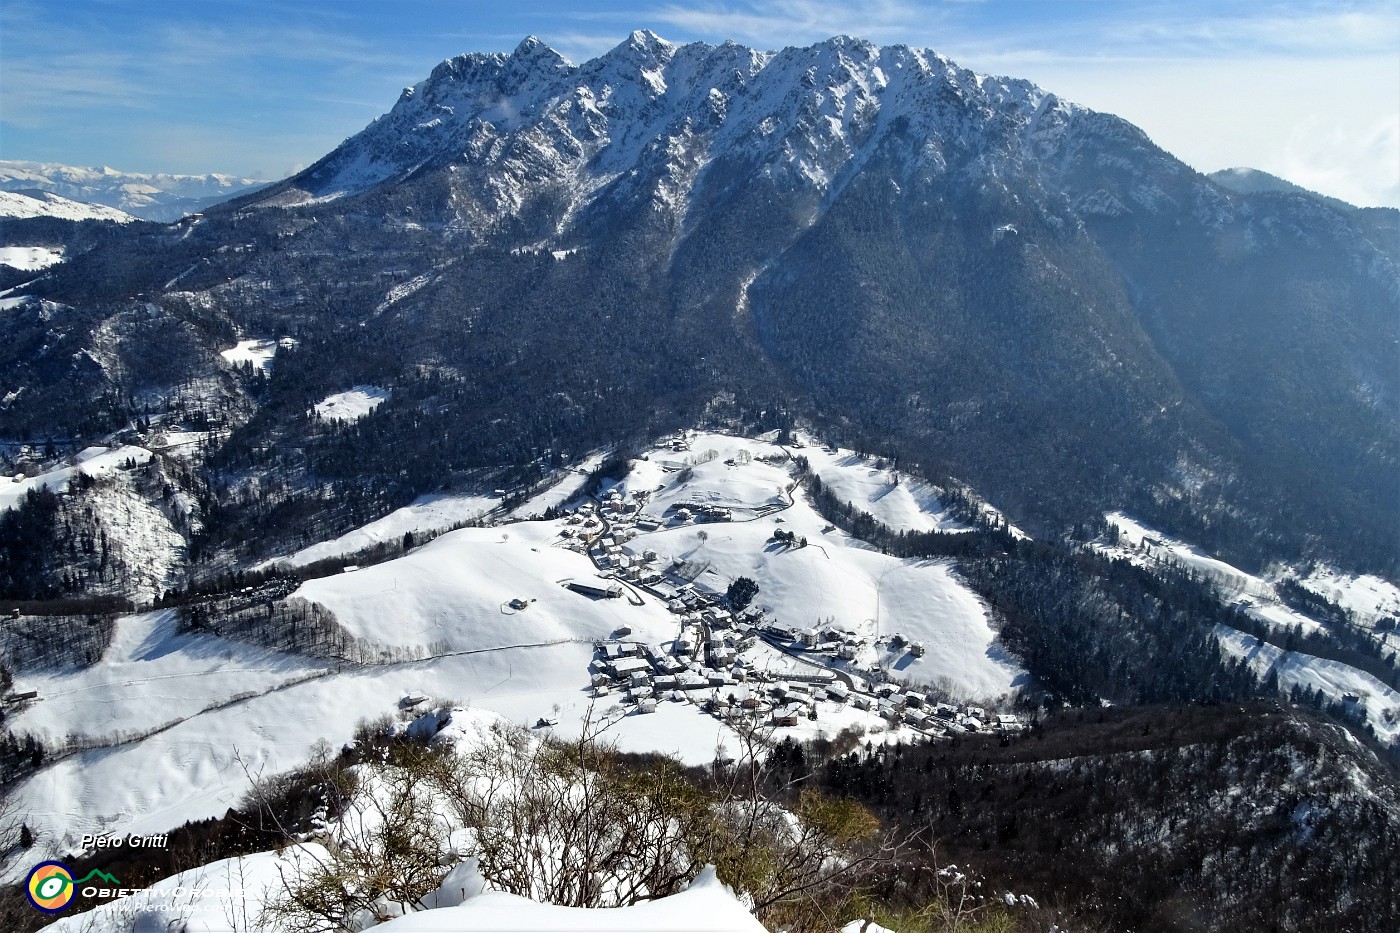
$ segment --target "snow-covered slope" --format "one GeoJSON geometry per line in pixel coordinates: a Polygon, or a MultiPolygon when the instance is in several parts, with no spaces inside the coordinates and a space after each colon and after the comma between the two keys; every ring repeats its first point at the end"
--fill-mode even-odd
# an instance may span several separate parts
{"type": "Polygon", "coordinates": [[[353,422],[366,416],[391,396],[389,390],[377,386],[361,385],[345,391],[331,394],[315,405],[313,409],[316,417],[329,421],[353,422]]]}
{"type": "Polygon", "coordinates": [[[82,735],[88,740],[113,740],[144,733],[246,694],[260,693],[325,669],[324,665],[298,656],[285,655],[203,634],[179,634],[174,611],[164,610],[119,618],[112,642],[97,664],[84,668],[69,668],[20,674],[17,689],[37,691],[42,700],[26,708],[10,719],[11,728],[21,733],[32,733],[52,743],[71,735],[82,735]]]}
{"type": "Polygon", "coordinates": [[[37,162],[0,160],[0,191],[39,191],[78,201],[95,210],[104,205],[125,216],[164,222],[172,221],[259,186],[266,182],[218,174],[187,175],[159,173],[127,173],[108,167],[79,167],[37,162]]]}
{"type": "Polygon", "coordinates": [[[578,207],[605,193],[621,202],[651,202],[660,212],[681,217],[716,156],[824,198],[842,188],[895,134],[927,141],[907,166],[912,173],[942,174],[953,152],[971,153],[982,135],[992,135],[1010,158],[1021,158],[1052,144],[1079,111],[1027,82],[983,76],[960,68],[936,52],[838,37],[806,49],[760,52],[731,43],[675,45],[643,29],[598,58],[577,67],[531,36],[509,55],[472,53],[442,62],[424,82],[406,90],[391,110],[302,174],[267,189],[266,203],[284,205],[305,199],[333,199],[362,192],[425,167],[452,167],[453,203],[461,217],[490,225],[526,210],[535,200],[568,191],[578,207]]]}
{"type": "Polygon", "coordinates": [[[0,216],[18,219],[41,217],[50,217],[70,221],[103,220],[129,224],[137,218],[121,210],[112,207],[75,201],[52,193],[38,191],[27,193],[0,190],[0,216]]]}
{"type": "Polygon", "coordinates": [[[1355,575],[1321,565],[1304,574],[1289,566],[1275,569],[1267,578],[1247,572],[1207,554],[1190,544],[1173,538],[1117,511],[1105,515],[1117,538],[1113,544],[1100,546],[1105,553],[1143,565],[1169,563],[1182,567],[1215,584],[1223,598],[1258,619],[1277,627],[1297,628],[1306,633],[1326,627],[1318,620],[1283,603],[1276,584],[1289,579],[1350,613],[1353,624],[1380,639],[1395,638],[1393,631],[1377,629],[1377,623],[1387,619],[1400,620],[1400,587],[1373,575],[1355,575]]]}
{"type": "Polygon", "coordinates": [[[969,526],[951,517],[940,499],[940,490],[920,480],[901,477],[898,470],[873,463],[849,451],[839,452],[816,446],[795,451],[807,458],[816,474],[835,495],[857,506],[887,526],[900,530],[955,532],[970,530],[969,526]]]}
{"type": "Polygon", "coordinates": [[[1390,618],[1400,623],[1400,588],[1389,582],[1373,575],[1351,575],[1326,567],[1319,567],[1298,582],[1306,588],[1335,603],[1354,615],[1361,623],[1372,626],[1381,619],[1390,618]]]}
{"type": "MultiPolygon", "coordinates": [[[[1246,572],[1116,511],[1105,516],[1113,531],[1112,542],[1097,545],[1105,554],[1141,565],[1170,564],[1187,569],[1214,584],[1220,598],[1282,635],[1294,630],[1307,634],[1325,632],[1329,625],[1283,603],[1274,581],[1290,579],[1349,611],[1352,625],[1388,646],[1395,633],[1376,629],[1377,621],[1400,614],[1400,590],[1388,582],[1370,575],[1354,576],[1324,566],[1303,577],[1285,567],[1272,580],[1246,572]]],[[[1400,736],[1400,695],[1372,674],[1343,662],[1285,649],[1233,628],[1218,626],[1215,632],[1226,655],[1244,660],[1262,680],[1275,672],[1281,690],[1290,691],[1295,685],[1320,691],[1329,701],[1343,701],[1347,696],[1364,711],[1365,718],[1383,741],[1390,742],[1400,736]]]]}
{"type": "Polygon", "coordinates": [[[0,264],[24,271],[36,271],[45,269],[64,260],[64,250],[44,247],[4,246],[0,248],[0,264]]]}
{"type": "Polygon", "coordinates": [[[47,488],[55,492],[67,491],[69,481],[76,471],[93,477],[109,475],[129,463],[141,464],[151,459],[151,452],[143,448],[131,446],[120,446],[115,448],[99,447],[87,448],[74,457],[70,464],[31,476],[18,474],[8,477],[0,477],[0,511],[12,508],[31,490],[47,488]]]}
{"type": "Polygon", "coordinates": [[[352,634],[380,644],[425,647],[441,643],[451,650],[469,650],[554,641],[603,639],[625,624],[646,640],[659,641],[672,636],[675,626],[667,610],[653,599],[640,608],[620,599],[596,599],[565,589],[564,582],[575,581],[601,585],[596,568],[581,554],[558,546],[563,522],[523,522],[492,528],[465,528],[443,536],[402,558],[359,570],[308,581],[294,594],[327,607],[352,634]],[[512,609],[509,604],[514,599],[529,601],[528,609],[512,609]]]}
{"type": "Polygon", "coordinates": [[[1392,743],[1400,736],[1400,694],[1372,675],[1339,661],[1318,658],[1301,652],[1287,651],[1252,636],[1221,625],[1216,630],[1223,653],[1244,660],[1261,679],[1277,674],[1279,689],[1289,691],[1296,686],[1319,691],[1330,701],[1343,701],[1358,708],[1381,742],[1392,743]]]}

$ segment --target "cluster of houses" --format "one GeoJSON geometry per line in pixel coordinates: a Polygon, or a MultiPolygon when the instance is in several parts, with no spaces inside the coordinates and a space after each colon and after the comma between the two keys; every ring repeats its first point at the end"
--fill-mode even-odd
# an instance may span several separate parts
{"type": "Polygon", "coordinates": [[[638,713],[653,713],[659,700],[684,701],[691,692],[723,689],[740,683],[748,674],[707,669],[698,661],[682,654],[670,655],[651,645],[625,641],[606,641],[597,646],[596,655],[590,665],[591,683],[596,697],[603,697],[618,693],[623,703],[634,704],[638,713]]]}
{"type": "MultiPolygon", "coordinates": [[[[719,717],[742,711],[777,727],[795,727],[803,720],[815,720],[834,706],[846,706],[883,718],[891,728],[906,726],[931,736],[1019,731],[1023,726],[1015,716],[991,714],[976,706],[954,707],[921,693],[886,683],[870,690],[863,679],[813,665],[810,670],[790,669],[777,673],[755,668],[751,651],[761,638],[783,653],[817,654],[854,663],[868,644],[868,637],[834,627],[792,627],[768,618],[758,606],[733,613],[720,593],[698,582],[700,569],[679,561],[663,567],[655,550],[625,547],[640,532],[656,530],[661,523],[640,516],[648,497],[645,492],[625,496],[614,488],[595,505],[582,505],[569,515],[561,535],[617,581],[567,582],[570,588],[595,598],[623,596],[622,582],[661,600],[679,619],[678,636],[664,649],[628,639],[626,627],[598,645],[588,671],[595,697],[615,697],[638,713],[654,713],[661,702],[695,702],[719,717]]],[[[669,523],[731,521],[732,510],[706,502],[681,502],[667,510],[669,523]]],[[[925,653],[923,645],[893,635],[889,643],[918,657],[925,653]]],[[[668,445],[675,452],[690,449],[682,436],[668,445]]]]}
{"type": "MultiPolygon", "coordinates": [[[[763,634],[772,640],[803,646],[805,650],[829,654],[842,660],[855,661],[866,641],[855,632],[833,628],[797,627],[773,622],[762,626],[763,634]]],[[[916,658],[925,656],[925,645],[916,641],[911,642],[897,634],[890,637],[891,647],[907,649],[910,655],[916,658]]]]}
{"type": "Polygon", "coordinates": [[[598,567],[612,573],[617,579],[636,584],[661,582],[662,577],[653,566],[658,559],[655,551],[647,551],[640,555],[629,554],[622,547],[634,538],[638,530],[645,530],[637,520],[641,503],[635,499],[625,499],[615,490],[597,507],[587,503],[576,509],[567,517],[565,527],[560,531],[561,538],[571,539],[570,546],[586,551],[598,567]]]}
{"type": "Polygon", "coordinates": [[[917,691],[901,689],[894,685],[886,684],[877,688],[873,696],[862,695],[853,700],[853,704],[862,709],[870,709],[891,723],[903,723],[930,734],[945,735],[992,732],[1009,733],[1022,731],[1023,724],[1016,715],[990,713],[981,707],[972,705],[956,706],[938,701],[917,691]]]}
{"type": "Polygon", "coordinates": [[[753,644],[754,634],[733,630],[709,634],[702,659],[698,630],[683,626],[670,654],[644,643],[616,640],[599,643],[589,670],[595,697],[616,696],[639,713],[652,713],[661,701],[697,702],[716,715],[724,716],[740,710],[764,719],[775,727],[790,727],[821,716],[821,702],[852,707],[878,716],[894,727],[905,725],[932,737],[976,733],[1015,733],[1025,726],[1015,714],[991,713],[976,705],[953,706],[915,690],[884,683],[870,692],[854,689],[830,670],[788,671],[778,675],[750,668],[738,654],[753,644]]]}

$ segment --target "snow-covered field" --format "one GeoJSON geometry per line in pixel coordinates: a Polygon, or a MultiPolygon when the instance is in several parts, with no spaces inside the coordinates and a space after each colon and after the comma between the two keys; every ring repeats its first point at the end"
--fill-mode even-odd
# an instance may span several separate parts
{"type": "Polygon", "coordinates": [[[17,691],[37,691],[41,699],[10,719],[11,729],[58,741],[71,734],[98,740],[111,740],[157,728],[243,694],[261,694],[272,688],[325,669],[323,664],[298,656],[281,654],[207,635],[178,633],[173,609],[120,617],[112,642],[98,663],[91,666],[21,674],[15,678],[17,691]]]}
{"type": "MultiPolygon", "coordinates": [[[[439,532],[466,521],[481,519],[500,506],[500,499],[493,495],[462,495],[428,494],[383,517],[333,539],[308,546],[287,557],[264,562],[260,567],[278,563],[295,568],[322,560],[349,555],[381,543],[401,540],[406,533],[418,534],[439,532]]],[[[510,511],[510,518],[530,518],[573,500],[590,472],[598,466],[604,455],[598,453],[566,473],[557,483],[510,511]]]]}
{"type": "MultiPolygon", "coordinates": [[[[238,802],[256,776],[287,770],[306,761],[320,739],[337,748],[352,737],[357,722],[397,712],[399,698],[410,693],[457,700],[528,725],[550,715],[560,720],[554,732],[576,738],[587,715],[600,719],[608,712],[604,704],[593,704],[587,686],[587,665],[594,655],[591,643],[567,643],[553,646],[488,651],[331,674],[200,713],[150,737],[113,748],[94,749],[58,760],[13,791],[38,841],[34,855],[60,855],[76,847],[81,834],[109,830],[120,834],[162,832],[190,820],[220,815],[238,802]]],[[[725,733],[717,721],[692,705],[667,703],[651,716],[625,715],[604,734],[626,751],[672,751],[691,764],[709,762],[725,733]]],[[[160,716],[135,709],[170,690],[170,683],[154,679],[131,686],[132,701],[124,707],[134,725],[160,716]]],[[[102,693],[93,691],[92,705],[70,704],[85,720],[102,701],[102,693]]],[[[118,732],[119,720],[106,725],[118,732]]]]}
{"type": "Polygon", "coordinates": [[[278,342],[270,339],[253,338],[240,340],[234,347],[220,351],[220,356],[231,365],[238,366],[248,362],[256,369],[266,371],[271,365],[278,349],[278,342]]]}
{"type": "Polygon", "coordinates": [[[390,398],[390,391],[381,387],[366,385],[359,385],[345,391],[329,395],[313,407],[316,417],[329,421],[338,421],[353,422],[365,417],[381,404],[390,398]]]}
{"type": "Polygon", "coordinates": [[[879,467],[872,461],[858,457],[851,451],[834,451],[816,445],[792,451],[807,458],[813,470],[830,490],[842,499],[853,503],[887,526],[910,531],[932,531],[953,532],[970,530],[968,526],[953,519],[940,501],[939,490],[920,480],[897,476],[897,471],[879,467]]]}
{"type": "Polygon", "coordinates": [[[1299,581],[1302,585],[1354,614],[1361,624],[1371,626],[1384,617],[1400,620],[1400,589],[1393,584],[1373,575],[1348,575],[1327,567],[1321,567],[1299,581]]]}
{"type": "Polygon", "coordinates": [[[75,471],[94,477],[110,474],[130,460],[139,464],[149,461],[152,455],[147,449],[131,446],[121,446],[116,448],[92,447],[86,448],[74,457],[71,464],[20,480],[9,477],[0,477],[0,511],[13,508],[30,489],[46,488],[54,492],[65,492],[75,471]]]}
{"type": "Polygon", "coordinates": [[[64,253],[62,249],[53,249],[44,247],[0,246],[0,263],[23,271],[35,271],[44,269],[63,261],[64,253]]]}
{"type": "Polygon", "coordinates": [[[385,645],[426,646],[442,642],[455,651],[562,640],[605,638],[622,625],[630,626],[638,638],[656,642],[673,637],[677,626],[670,613],[654,598],[638,608],[624,599],[594,599],[565,588],[567,580],[603,585],[588,557],[556,545],[563,522],[523,522],[489,528],[466,528],[446,534],[401,558],[359,570],[308,581],[295,594],[328,607],[352,634],[385,645]],[[516,599],[530,603],[520,611],[507,604],[516,599]]]}
{"type": "Polygon", "coordinates": [[[1295,685],[1321,690],[1330,700],[1341,700],[1348,696],[1356,698],[1354,702],[1365,710],[1367,722],[1372,726],[1378,738],[1385,742],[1394,742],[1400,735],[1400,695],[1372,675],[1340,662],[1282,649],[1261,641],[1255,637],[1224,626],[1217,626],[1215,632],[1223,651],[1234,657],[1246,659],[1254,673],[1266,678],[1271,671],[1277,672],[1280,689],[1288,692],[1295,685]]]}

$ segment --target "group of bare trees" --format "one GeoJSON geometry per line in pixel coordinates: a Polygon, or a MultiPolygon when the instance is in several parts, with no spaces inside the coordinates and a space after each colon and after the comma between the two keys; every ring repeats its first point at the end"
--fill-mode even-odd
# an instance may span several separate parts
{"type": "Polygon", "coordinates": [[[519,727],[497,724],[460,746],[394,741],[363,754],[372,767],[357,769],[360,786],[333,825],[314,835],[325,847],[286,879],[284,897],[269,906],[265,920],[274,925],[328,933],[426,906],[453,864],[474,856],[482,879],[493,888],[548,903],[591,908],[623,906],[678,893],[709,863],[765,923],[793,930],[829,928],[832,919],[860,900],[901,848],[868,810],[855,802],[775,785],[766,763],[767,737],[755,723],[735,719],[738,754],[699,774],[666,757],[640,761],[621,754],[592,724],[577,741],[540,738],[519,727]]]}

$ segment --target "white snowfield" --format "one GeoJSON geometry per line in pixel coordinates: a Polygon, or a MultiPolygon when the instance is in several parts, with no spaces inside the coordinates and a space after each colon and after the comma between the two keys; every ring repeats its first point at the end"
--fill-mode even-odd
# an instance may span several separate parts
{"type": "Polygon", "coordinates": [[[0,264],[24,271],[36,271],[44,269],[63,261],[65,257],[64,250],[44,247],[5,246],[0,248],[0,264]]]}
{"type": "Polygon", "coordinates": [[[1271,671],[1278,673],[1279,687],[1287,692],[1295,685],[1320,690],[1332,700],[1354,697],[1353,703],[1365,710],[1366,719],[1382,742],[1391,743],[1400,737],[1400,695],[1374,676],[1341,662],[1292,651],[1287,651],[1232,628],[1216,625],[1215,632],[1225,653],[1248,661],[1250,668],[1261,677],[1267,677],[1271,671]]]}
{"type": "Polygon", "coordinates": [[[220,355],[229,365],[238,366],[248,362],[256,369],[263,371],[268,370],[274,359],[279,346],[279,341],[263,338],[241,339],[234,347],[220,351],[220,355]]]}
{"type": "Polygon", "coordinates": [[[354,422],[368,415],[381,404],[390,398],[390,391],[381,387],[369,385],[359,385],[345,391],[329,395],[312,408],[317,418],[328,421],[354,422]]]}
{"type": "MultiPolygon", "coordinates": [[[[543,717],[559,717],[553,732],[567,738],[579,736],[585,716],[608,717],[609,706],[591,701],[586,669],[594,654],[591,643],[567,643],[545,647],[496,650],[333,673],[197,714],[153,736],[114,747],[81,752],[55,762],[12,791],[37,839],[32,861],[9,867],[5,880],[42,857],[61,857],[76,849],[82,834],[107,830],[119,834],[164,832],[191,820],[221,816],[238,802],[258,775],[271,775],[303,764],[321,739],[337,747],[351,739],[357,722],[397,713],[399,698],[409,694],[455,699],[530,726],[543,717]]],[[[626,715],[604,733],[623,750],[673,753],[690,765],[710,762],[719,748],[729,748],[728,734],[715,719],[689,704],[662,704],[654,715],[626,715]]],[[[169,682],[154,679],[130,687],[134,700],[125,709],[134,728],[161,717],[136,710],[141,697],[159,697],[170,691],[169,682]]],[[[189,671],[208,664],[195,650],[188,655],[189,671]]],[[[81,715],[94,715],[89,704],[81,715]]]]}
{"type": "Polygon", "coordinates": [[[45,191],[35,196],[7,191],[0,191],[0,216],[18,219],[45,217],[76,221],[91,220],[106,220],[124,224],[136,221],[136,217],[115,208],[71,200],[45,191]]]}
{"type": "Polygon", "coordinates": [[[851,451],[834,451],[815,445],[792,451],[807,458],[813,470],[833,493],[843,499],[857,504],[879,521],[892,528],[913,531],[963,532],[971,527],[953,518],[940,501],[940,491],[926,482],[906,477],[897,478],[897,470],[879,467],[872,461],[858,457],[851,451]]]}
{"type": "Polygon", "coordinates": [[[1299,582],[1305,587],[1350,611],[1364,624],[1373,625],[1382,618],[1392,618],[1400,620],[1400,588],[1389,582],[1373,575],[1352,576],[1327,567],[1320,567],[1299,582]]]}
{"type": "MultiPolygon", "coordinates": [[[[322,560],[350,555],[369,547],[386,542],[401,541],[406,533],[416,534],[441,532],[465,521],[481,519],[500,506],[500,499],[493,495],[463,495],[429,494],[420,497],[411,504],[336,538],[308,546],[287,557],[270,560],[259,565],[258,570],[278,563],[291,567],[303,566],[322,560]]],[[[596,468],[605,455],[597,453],[566,473],[552,486],[518,506],[509,514],[513,518],[530,518],[540,515],[552,507],[562,506],[574,499],[590,472],[596,468]]]]}
{"type": "Polygon", "coordinates": [[[401,558],[356,571],[310,580],[294,594],[328,607],[352,634],[384,645],[425,646],[442,643],[454,651],[554,641],[603,639],[623,625],[631,626],[636,638],[656,643],[674,637],[675,620],[655,598],[638,608],[624,599],[597,599],[566,589],[565,581],[607,586],[586,556],[557,546],[562,522],[522,522],[490,528],[466,528],[444,535],[401,558]],[[526,609],[511,609],[511,600],[528,601],[526,609]]]}
{"type": "Polygon", "coordinates": [[[174,609],[120,617],[112,642],[97,664],[87,667],[23,673],[16,677],[16,690],[37,691],[42,701],[27,707],[10,720],[11,729],[36,734],[48,742],[61,743],[67,735],[80,735],[93,740],[112,740],[153,730],[244,694],[261,694],[278,686],[326,670],[325,665],[303,657],[278,653],[208,635],[178,633],[174,609]]]}
{"type": "Polygon", "coordinates": [[[0,512],[15,507],[31,489],[48,489],[56,493],[67,492],[69,482],[76,471],[94,477],[110,474],[129,461],[141,464],[150,461],[152,454],[144,448],[132,446],[122,446],[111,448],[98,446],[86,448],[74,457],[71,464],[29,477],[17,480],[13,475],[8,477],[0,476],[0,512]]]}

